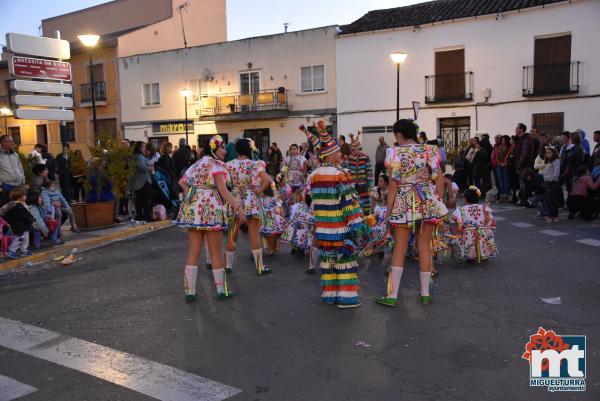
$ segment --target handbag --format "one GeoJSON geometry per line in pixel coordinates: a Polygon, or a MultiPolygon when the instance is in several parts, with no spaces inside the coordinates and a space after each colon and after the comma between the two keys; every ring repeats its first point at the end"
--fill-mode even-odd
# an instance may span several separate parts
{"type": "Polygon", "coordinates": [[[59,224],[57,219],[53,218],[49,216],[45,216],[47,217],[44,217],[44,221],[50,233],[51,233],[57,230],[59,224]]]}

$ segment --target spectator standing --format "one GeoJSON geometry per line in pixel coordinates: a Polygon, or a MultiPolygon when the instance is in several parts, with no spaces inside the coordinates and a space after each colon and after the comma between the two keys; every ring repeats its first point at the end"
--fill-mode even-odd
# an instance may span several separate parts
{"type": "Polygon", "coordinates": [[[480,141],[475,136],[474,147],[475,150],[472,162],[473,180],[475,186],[479,188],[485,188],[481,191],[484,198],[486,189],[484,183],[485,175],[489,173],[489,169],[488,156],[487,152],[481,145],[480,141]]]}
{"type": "Polygon", "coordinates": [[[501,138],[501,144],[496,151],[497,151],[497,163],[496,172],[498,179],[500,198],[501,202],[510,202],[510,179],[509,175],[508,164],[510,145],[510,137],[507,135],[503,135],[501,138]]]}
{"type": "Polygon", "coordinates": [[[590,158],[589,166],[593,176],[594,174],[594,170],[598,168],[600,171],[600,129],[599,131],[595,131],[594,134],[593,138],[596,145],[595,146],[590,158]]]}
{"type": "Polygon", "coordinates": [[[85,200],[86,194],[84,183],[84,179],[87,174],[88,170],[88,166],[80,149],[74,151],[72,158],[70,162],[72,196],[72,200],[77,202],[85,200]]]}
{"type": "Polygon", "coordinates": [[[179,143],[179,148],[174,152],[173,157],[175,167],[175,171],[177,179],[179,179],[183,173],[191,164],[191,149],[187,146],[184,138],[180,138],[179,143]]]}
{"type": "Polygon", "coordinates": [[[34,191],[41,192],[44,183],[48,180],[48,176],[49,172],[47,166],[44,164],[37,164],[32,167],[32,171],[33,175],[30,187],[29,189],[34,191]]]}
{"type": "Polygon", "coordinates": [[[447,155],[447,154],[442,137],[438,137],[436,141],[437,143],[440,161],[440,168],[443,173],[446,171],[447,155]]]}
{"type": "Polygon", "coordinates": [[[169,142],[162,142],[160,150],[160,156],[157,161],[156,166],[168,175],[172,183],[176,184],[176,182],[179,178],[174,171],[176,170],[174,161],[171,155],[172,153],[172,144],[169,142]]]}
{"type": "Polygon", "coordinates": [[[26,203],[27,195],[27,189],[23,186],[15,186],[10,190],[9,197],[10,201],[0,209],[0,214],[10,226],[14,237],[10,244],[7,252],[7,256],[12,259],[18,258],[17,252],[20,250],[21,256],[28,256],[32,253],[28,250],[29,242],[29,232],[33,225],[34,220],[29,211],[26,203]]]}
{"type": "MultiPolygon", "coordinates": [[[[374,182],[377,183],[379,182],[379,177],[382,171],[385,171],[385,166],[384,166],[386,155],[387,150],[390,146],[385,142],[385,138],[381,135],[379,138],[379,143],[376,149],[375,162],[375,173],[374,182]]],[[[343,155],[343,144],[341,144],[342,153],[343,155]]]]}
{"type": "Polygon", "coordinates": [[[25,184],[25,177],[24,172],[18,153],[14,151],[14,143],[12,137],[9,135],[4,135],[0,137],[0,186],[2,191],[1,195],[0,204],[5,204],[10,200],[9,197],[10,191],[15,187],[25,184]]]}
{"type": "Polygon", "coordinates": [[[48,147],[45,145],[41,145],[41,152],[42,158],[46,160],[45,164],[48,169],[48,179],[52,180],[56,180],[56,161],[54,157],[50,152],[49,154],[48,147]]]}
{"type": "Polygon", "coordinates": [[[534,141],[530,134],[526,132],[527,128],[525,124],[519,123],[515,129],[515,133],[517,137],[517,141],[515,151],[515,164],[517,173],[519,176],[519,185],[520,189],[519,196],[520,199],[519,206],[532,207],[527,200],[531,195],[531,193],[528,189],[529,185],[526,185],[523,175],[526,169],[533,169],[536,154],[534,141]]]}
{"type": "Polygon", "coordinates": [[[578,132],[573,132],[570,136],[570,141],[572,146],[566,155],[565,160],[566,165],[563,172],[569,193],[572,189],[573,181],[576,177],[578,167],[585,164],[585,151],[582,145],[582,135],[578,132]]]}
{"type": "Polygon", "coordinates": [[[160,155],[156,150],[151,142],[146,143],[146,158],[148,159],[148,163],[153,166],[157,163],[159,158],[160,158],[160,155]]]}
{"type": "Polygon", "coordinates": [[[545,166],[543,174],[545,192],[544,205],[545,203],[546,214],[545,219],[549,222],[558,222],[558,210],[564,203],[562,189],[559,182],[560,172],[560,161],[557,152],[553,147],[547,145],[546,149],[545,162],[545,166]]]}
{"type": "MultiPolygon", "coordinates": [[[[340,151],[342,155],[342,160],[344,161],[350,156],[351,152],[351,148],[350,144],[346,142],[346,138],[344,135],[340,135],[339,138],[340,147],[340,151]]],[[[384,157],[385,159],[385,154],[384,157]]]]}
{"type": "Polygon", "coordinates": [[[270,148],[271,151],[268,153],[266,163],[267,161],[267,172],[271,177],[275,177],[279,172],[280,167],[283,156],[277,145],[277,143],[273,142],[270,148]]]}
{"type": "Polygon", "coordinates": [[[136,142],[133,152],[134,156],[133,174],[130,179],[129,184],[129,189],[135,193],[135,198],[136,220],[140,221],[144,220],[148,222],[152,221],[152,194],[151,175],[153,171],[153,167],[145,156],[146,150],[146,145],[142,142],[136,142]]]}

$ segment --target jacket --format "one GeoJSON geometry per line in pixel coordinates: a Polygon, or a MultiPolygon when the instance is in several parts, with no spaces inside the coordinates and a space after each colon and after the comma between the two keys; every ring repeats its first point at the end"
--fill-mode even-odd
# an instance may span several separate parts
{"type": "Polygon", "coordinates": [[[135,156],[133,168],[133,174],[129,180],[129,189],[135,191],[142,189],[146,183],[151,183],[151,179],[150,174],[148,168],[150,166],[149,162],[147,158],[140,154],[136,154],[135,156]]]}
{"type": "Polygon", "coordinates": [[[27,207],[23,202],[11,201],[0,209],[0,213],[6,221],[11,227],[11,231],[15,236],[19,237],[29,231],[33,224],[34,220],[27,207]]]}
{"type": "Polygon", "coordinates": [[[47,215],[53,215],[54,210],[53,201],[61,201],[61,208],[70,208],[68,203],[61,193],[57,190],[51,191],[47,188],[43,188],[41,194],[42,202],[44,210],[47,215]]]}
{"type": "Polygon", "coordinates": [[[19,153],[12,151],[7,153],[3,150],[0,150],[0,183],[5,183],[10,185],[15,186],[21,185],[25,183],[25,178],[24,171],[19,158],[19,153]]]}
{"type": "Polygon", "coordinates": [[[46,237],[49,235],[49,230],[42,216],[42,211],[40,207],[36,205],[28,205],[28,209],[34,220],[33,224],[33,228],[39,231],[46,237]]]}

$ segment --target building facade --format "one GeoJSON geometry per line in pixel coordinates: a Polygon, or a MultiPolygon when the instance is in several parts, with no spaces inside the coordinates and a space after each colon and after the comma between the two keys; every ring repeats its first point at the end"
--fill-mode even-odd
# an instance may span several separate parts
{"type": "Polygon", "coordinates": [[[240,136],[253,138],[263,156],[272,141],[284,148],[291,144],[305,141],[297,129],[300,124],[310,125],[315,120],[324,119],[335,132],[336,94],[335,25],[316,29],[259,37],[176,50],[119,58],[119,74],[121,79],[122,116],[126,139],[150,141],[158,145],[166,140],[176,145],[180,138],[185,138],[185,100],[179,91],[184,88],[190,89],[187,105],[189,144],[201,146],[214,134],[220,133],[230,139],[240,136]]]}
{"type": "Polygon", "coordinates": [[[600,37],[600,2],[592,0],[559,1],[555,0],[475,1],[454,0],[442,2],[429,2],[396,9],[373,11],[351,24],[342,27],[336,41],[338,126],[340,133],[362,130],[366,151],[374,155],[378,137],[384,136],[390,145],[393,141],[392,127],[396,113],[396,67],[390,59],[391,52],[403,51],[408,55],[400,70],[400,118],[413,118],[412,101],[419,101],[418,125],[432,138],[441,137],[450,149],[478,134],[513,134],[517,122],[523,122],[551,135],[580,128],[589,133],[600,128],[600,117],[596,111],[600,109],[600,53],[593,38],[600,37]]]}

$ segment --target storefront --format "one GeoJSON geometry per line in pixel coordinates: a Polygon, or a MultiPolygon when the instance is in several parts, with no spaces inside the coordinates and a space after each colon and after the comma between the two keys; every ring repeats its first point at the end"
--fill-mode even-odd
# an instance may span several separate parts
{"type": "MultiPolygon", "coordinates": [[[[152,123],[152,130],[151,135],[148,136],[148,142],[152,143],[155,149],[159,150],[162,143],[166,142],[170,142],[175,146],[177,146],[180,138],[185,138],[186,132],[186,125],[185,121],[167,121],[163,122],[156,122],[152,123]]],[[[194,141],[194,123],[188,120],[187,128],[187,132],[191,145],[195,144],[194,141]]]]}

